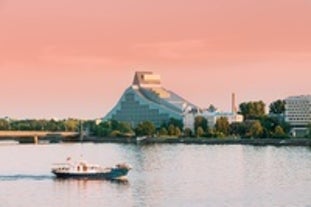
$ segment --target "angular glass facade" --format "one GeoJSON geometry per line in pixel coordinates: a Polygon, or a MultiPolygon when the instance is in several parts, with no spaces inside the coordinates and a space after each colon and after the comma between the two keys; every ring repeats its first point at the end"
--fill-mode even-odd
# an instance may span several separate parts
{"type": "Polygon", "coordinates": [[[141,122],[146,121],[150,121],[157,127],[161,126],[162,123],[168,122],[170,118],[181,120],[183,119],[183,112],[190,107],[196,107],[192,104],[191,104],[176,94],[161,87],[160,83],[160,79],[154,79],[160,77],[153,75],[149,72],[137,72],[135,75],[133,85],[126,90],[115,107],[104,117],[104,120],[114,120],[128,122],[134,127],[141,122]],[[150,84],[144,78],[144,74],[151,81],[150,84]]]}

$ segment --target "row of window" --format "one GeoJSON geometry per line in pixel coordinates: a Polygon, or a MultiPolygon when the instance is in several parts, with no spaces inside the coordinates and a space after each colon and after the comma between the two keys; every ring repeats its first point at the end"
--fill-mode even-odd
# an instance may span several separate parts
{"type": "Polygon", "coordinates": [[[311,122],[311,119],[309,118],[296,118],[288,117],[288,120],[291,121],[304,121],[311,122]]]}

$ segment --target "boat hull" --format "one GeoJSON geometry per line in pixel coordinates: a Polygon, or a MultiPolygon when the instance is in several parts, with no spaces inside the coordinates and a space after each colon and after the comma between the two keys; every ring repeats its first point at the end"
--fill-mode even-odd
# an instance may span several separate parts
{"type": "Polygon", "coordinates": [[[123,179],[127,174],[129,170],[130,169],[124,169],[114,168],[110,170],[112,171],[106,172],[95,172],[90,173],[84,172],[86,173],[65,172],[61,172],[53,171],[51,172],[56,175],[57,178],[68,179],[99,179],[114,180],[123,179]]]}

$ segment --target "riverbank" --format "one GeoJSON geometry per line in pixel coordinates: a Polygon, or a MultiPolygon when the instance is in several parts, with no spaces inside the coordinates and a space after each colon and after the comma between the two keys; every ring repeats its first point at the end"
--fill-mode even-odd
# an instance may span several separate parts
{"type": "Polygon", "coordinates": [[[276,146],[311,146],[311,139],[303,138],[281,139],[274,139],[270,138],[260,139],[248,139],[226,138],[147,138],[141,141],[137,141],[136,138],[128,138],[112,137],[114,138],[108,137],[104,138],[92,137],[83,138],[85,142],[104,143],[112,143],[147,144],[191,144],[220,145],[242,145],[265,146],[269,146],[267,145],[276,146]]]}

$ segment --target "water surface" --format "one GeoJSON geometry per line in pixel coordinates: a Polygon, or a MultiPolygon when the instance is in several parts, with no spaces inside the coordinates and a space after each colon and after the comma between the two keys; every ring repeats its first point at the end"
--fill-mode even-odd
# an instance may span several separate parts
{"type": "Polygon", "coordinates": [[[79,207],[102,206],[216,206],[284,206],[282,207],[297,206],[311,207],[311,149],[306,147],[266,147],[219,145],[203,145],[163,144],[147,145],[117,144],[61,144],[39,145],[20,145],[6,144],[0,146],[0,203],[0,207],[18,207],[43,206],[48,207],[71,206],[79,207]],[[82,155],[85,160],[107,166],[126,161],[134,167],[128,176],[128,182],[115,182],[100,180],[57,180],[50,172],[51,164],[58,162],[62,162],[69,156],[77,159],[82,155]]]}

